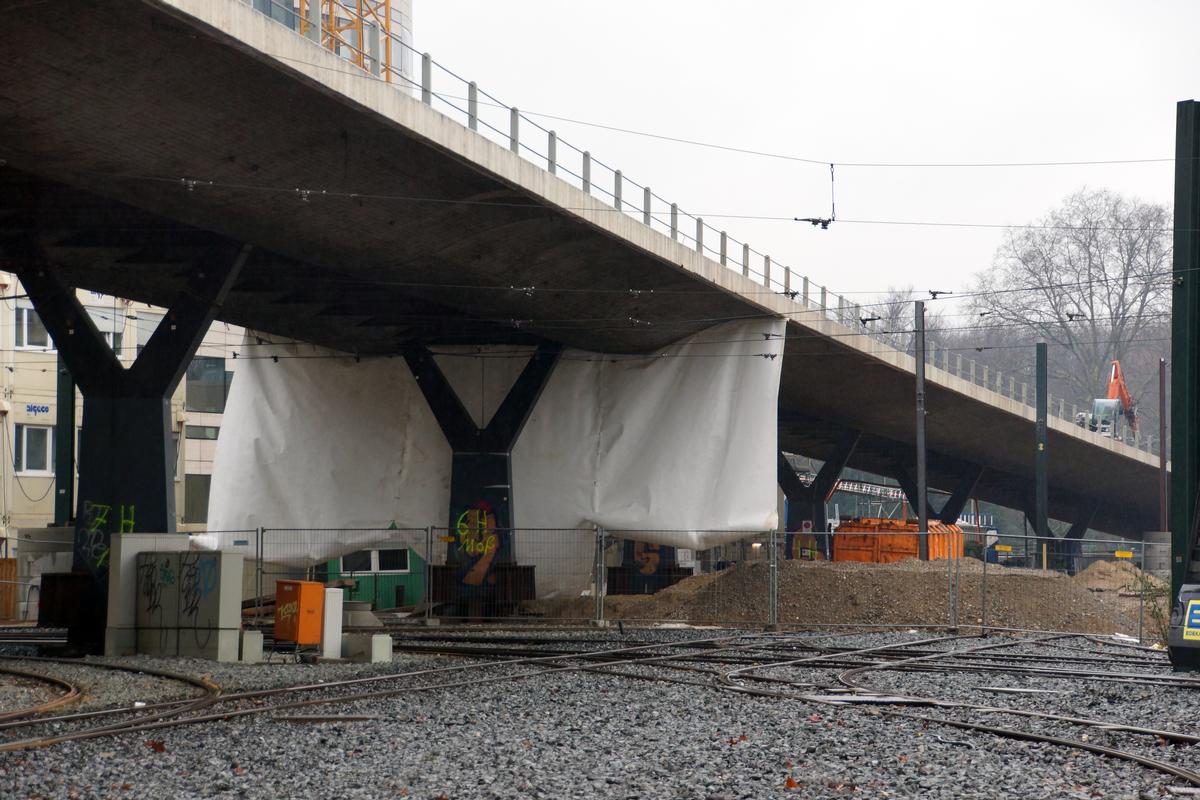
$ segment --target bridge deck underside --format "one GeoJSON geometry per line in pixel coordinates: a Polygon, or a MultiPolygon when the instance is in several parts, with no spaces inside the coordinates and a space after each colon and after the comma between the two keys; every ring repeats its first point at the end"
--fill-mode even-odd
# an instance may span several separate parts
{"type": "MultiPolygon", "coordinates": [[[[225,321],[362,355],[396,353],[404,344],[555,342],[599,352],[644,354],[722,321],[773,313],[763,296],[730,291],[571,212],[299,73],[154,3],[96,2],[24,6],[0,27],[0,160],[0,255],[13,270],[38,257],[62,266],[66,278],[78,286],[164,305],[174,298],[197,256],[221,237],[257,246],[219,316],[225,321]]],[[[851,466],[888,474],[894,460],[912,458],[912,373],[795,321],[790,324],[780,398],[780,443],[783,448],[821,459],[844,429],[865,431],[851,466]]],[[[929,391],[930,484],[951,490],[965,462],[987,466],[976,496],[1015,507],[1028,503],[1033,459],[1031,421],[941,385],[929,391]]],[[[1151,526],[1157,494],[1153,466],[1082,438],[1051,431],[1051,515],[1072,520],[1079,505],[1102,500],[1094,526],[1133,534],[1151,526]]]]}

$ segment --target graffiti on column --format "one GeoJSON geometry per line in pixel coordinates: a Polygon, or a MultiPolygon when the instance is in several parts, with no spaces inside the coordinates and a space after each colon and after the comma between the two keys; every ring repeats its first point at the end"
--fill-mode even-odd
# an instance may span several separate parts
{"type": "Polygon", "coordinates": [[[135,505],[117,505],[84,501],[82,507],[82,513],[77,526],[76,539],[80,556],[89,569],[95,573],[102,571],[107,565],[110,553],[111,527],[115,525],[117,531],[121,533],[132,533],[135,529],[135,505]]]}
{"type": "Polygon", "coordinates": [[[110,538],[108,528],[109,516],[112,510],[112,505],[84,501],[82,514],[77,531],[77,537],[80,556],[93,572],[98,571],[103,568],[108,559],[110,538]]]}
{"type": "Polygon", "coordinates": [[[497,529],[495,512],[487,501],[478,501],[458,515],[455,525],[456,548],[459,562],[462,566],[459,571],[461,583],[470,586],[481,586],[486,582],[494,582],[494,576],[489,576],[489,571],[503,548],[503,540],[508,533],[497,529]]]}

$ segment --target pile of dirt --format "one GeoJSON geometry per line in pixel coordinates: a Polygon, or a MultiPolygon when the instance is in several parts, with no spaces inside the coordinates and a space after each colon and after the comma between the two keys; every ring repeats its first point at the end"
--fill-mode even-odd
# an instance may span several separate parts
{"type": "Polygon", "coordinates": [[[1114,562],[1110,561],[1096,561],[1072,579],[1085,588],[1095,591],[1137,591],[1144,586],[1146,590],[1165,589],[1167,584],[1159,578],[1140,569],[1129,561],[1114,562]]]}
{"type": "MultiPolygon", "coordinates": [[[[942,625],[950,619],[946,561],[907,560],[890,564],[788,560],[779,563],[779,621],[784,624],[811,624],[942,625]]],[[[985,616],[983,589],[986,581],[986,624],[1026,629],[1137,634],[1138,598],[1120,596],[1119,591],[1089,591],[1095,582],[1126,584],[1128,573],[1110,573],[1099,563],[1075,578],[1049,571],[988,565],[986,574],[982,562],[968,558],[958,564],[958,618],[961,624],[978,624],[985,616]]],[[[673,620],[696,623],[765,624],[768,618],[768,566],[764,563],[742,563],[723,571],[688,578],[654,595],[609,596],[605,602],[605,617],[614,620],[673,620]]],[[[591,613],[591,598],[541,601],[533,611],[547,616],[588,617],[591,613]]]]}

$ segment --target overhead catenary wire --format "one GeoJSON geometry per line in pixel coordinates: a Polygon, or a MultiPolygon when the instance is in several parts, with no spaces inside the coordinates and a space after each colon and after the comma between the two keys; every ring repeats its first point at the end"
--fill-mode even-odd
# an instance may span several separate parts
{"type": "MultiPolygon", "coordinates": [[[[518,112],[524,117],[536,117],[623,134],[697,147],[777,160],[782,160],[822,167],[832,163],[839,167],[921,169],[970,169],[1064,167],[1175,163],[1175,157],[1108,158],[1102,159],[1067,159],[939,162],[933,161],[859,161],[812,157],[707,141],[626,127],[614,124],[580,119],[558,113],[522,109],[518,112]]],[[[386,82],[384,78],[360,69],[344,69],[293,56],[275,55],[280,60],[375,82],[386,82]]],[[[477,100],[477,104],[505,110],[512,108],[480,88],[477,92],[493,102],[477,100]]],[[[468,101],[468,97],[433,91],[436,97],[450,105],[449,100],[468,101]]],[[[420,83],[394,70],[393,75],[416,89],[422,89],[420,83]]],[[[466,85],[468,81],[437,62],[432,63],[466,85]]],[[[544,132],[549,130],[530,118],[528,122],[544,132]]],[[[582,152],[575,145],[560,139],[560,143],[582,152]]],[[[416,54],[416,50],[399,39],[395,40],[416,54]]]]}

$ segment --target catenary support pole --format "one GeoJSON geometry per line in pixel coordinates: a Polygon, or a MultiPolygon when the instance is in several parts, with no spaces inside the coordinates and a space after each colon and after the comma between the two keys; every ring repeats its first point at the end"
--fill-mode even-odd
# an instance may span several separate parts
{"type": "Polygon", "coordinates": [[[1171,599],[1177,598],[1187,572],[1195,543],[1193,539],[1196,516],[1197,488],[1200,484],[1200,326],[1200,246],[1200,102],[1189,100],[1177,104],[1174,215],[1171,370],[1171,485],[1169,494],[1171,542],[1171,599]]]}
{"type": "Polygon", "coordinates": [[[1167,409],[1166,390],[1167,386],[1166,367],[1166,359],[1159,358],[1159,365],[1159,510],[1159,531],[1168,531],[1168,480],[1166,438],[1166,413],[1167,409]]]}
{"type": "Polygon", "coordinates": [[[56,425],[54,438],[55,450],[55,484],[54,525],[64,526],[74,519],[75,447],[76,438],[75,433],[76,400],[75,385],[61,351],[57,359],[56,425]]]}
{"type": "Polygon", "coordinates": [[[926,420],[925,395],[925,336],[924,301],[916,301],[914,305],[915,309],[915,336],[914,340],[915,352],[916,385],[915,390],[916,418],[916,476],[919,558],[924,561],[929,559],[928,542],[928,526],[925,424],[926,420]]]}
{"type": "Polygon", "coordinates": [[[594,578],[593,582],[594,600],[594,620],[597,626],[604,626],[604,605],[606,590],[606,568],[605,564],[606,534],[606,529],[596,526],[595,534],[594,578]]]}
{"type": "Polygon", "coordinates": [[[778,566],[778,529],[773,529],[769,532],[768,553],[768,626],[773,629],[779,625],[778,566]]]}
{"type": "Polygon", "coordinates": [[[1035,535],[1042,537],[1049,536],[1048,517],[1048,489],[1047,466],[1048,461],[1047,442],[1047,346],[1044,341],[1036,344],[1036,398],[1035,487],[1035,535]]]}

